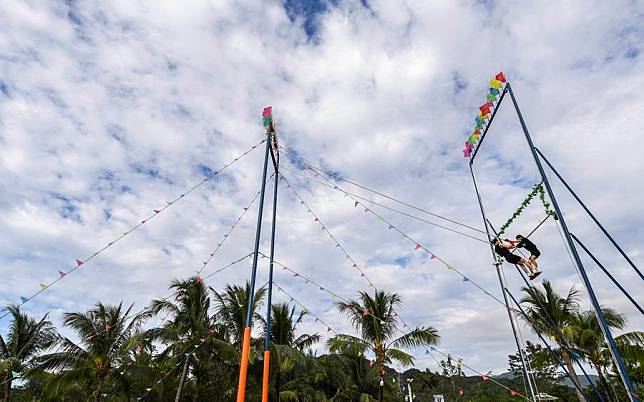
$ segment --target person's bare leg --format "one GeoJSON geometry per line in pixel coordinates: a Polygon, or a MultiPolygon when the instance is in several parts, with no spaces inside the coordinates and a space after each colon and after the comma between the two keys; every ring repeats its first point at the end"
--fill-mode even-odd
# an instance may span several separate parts
{"type": "Polygon", "coordinates": [[[533,255],[531,255],[530,260],[535,270],[538,270],[537,259],[537,257],[533,255]]]}
{"type": "Polygon", "coordinates": [[[526,274],[527,275],[529,276],[533,274],[532,273],[531,267],[528,261],[522,258],[518,263],[526,274]]]}

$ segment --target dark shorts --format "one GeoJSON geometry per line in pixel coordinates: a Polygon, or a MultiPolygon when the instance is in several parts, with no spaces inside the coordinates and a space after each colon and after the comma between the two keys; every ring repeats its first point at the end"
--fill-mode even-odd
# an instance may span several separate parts
{"type": "Polygon", "coordinates": [[[535,250],[528,250],[531,252],[531,256],[535,256],[533,257],[538,258],[540,255],[540,251],[537,249],[533,249],[535,250]]]}
{"type": "Polygon", "coordinates": [[[505,257],[506,261],[512,264],[518,264],[520,261],[521,259],[522,258],[514,254],[510,254],[505,257]]]}

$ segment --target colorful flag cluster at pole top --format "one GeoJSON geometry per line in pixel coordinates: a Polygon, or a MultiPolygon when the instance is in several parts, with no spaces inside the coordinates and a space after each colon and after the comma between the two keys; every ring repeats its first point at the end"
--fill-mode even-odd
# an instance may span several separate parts
{"type": "Polygon", "coordinates": [[[473,132],[465,143],[465,148],[463,151],[464,157],[469,158],[479,139],[483,130],[484,130],[488,123],[493,108],[496,107],[496,103],[499,95],[502,91],[506,82],[503,72],[499,72],[489,83],[490,85],[489,92],[487,95],[485,103],[479,107],[480,112],[475,119],[475,126],[473,132]]]}
{"type": "Polygon", "coordinates": [[[266,132],[267,133],[268,133],[273,130],[272,111],[272,106],[268,106],[263,109],[262,115],[263,121],[263,125],[266,132]]]}

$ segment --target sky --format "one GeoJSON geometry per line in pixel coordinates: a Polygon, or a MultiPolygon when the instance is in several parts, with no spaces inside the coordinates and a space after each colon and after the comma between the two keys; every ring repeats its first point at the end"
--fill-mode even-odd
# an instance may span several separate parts
{"type": "MultiPolygon", "coordinates": [[[[347,299],[371,288],[341,250],[345,250],[377,288],[402,296],[401,317],[411,326],[431,326],[439,330],[439,350],[453,354],[481,372],[503,372],[516,348],[504,307],[389,228],[341,192],[306,179],[301,160],[434,213],[482,230],[483,224],[463,147],[488,89],[488,81],[501,70],[510,81],[535,144],[543,151],[640,268],[644,263],[644,226],[640,119],[644,106],[644,4],[636,1],[544,2],[368,0],[356,1],[197,0],[186,3],[167,1],[85,1],[43,2],[27,0],[0,3],[0,297],[3,306],[28,297],[69,269],[151,215],[157,215],[24,305],[24,310],[39,317],[46,313],[60,327],[63,312],[85,311],[97,302],[143,306],[167,293],[170,280],[192,276],[225,238],[201,275],[206,275],[253,251],[258,203],[254,203],[229,236],[224,236],[260,189],[263,158],[263,144],[160,213],[153,213],[264,139],[260,114],[265,105],[272,105],[282,153],[283,175],[329,232],[325,232],[283,181],[279,188],[275,259],[347,299]]],[[[511,103],[505,99],[473,165],[487,215],[497,228],[513,213],[540,178],[511,103]]],[[[370,208],[495,296],[502,298],[488,245],[369,203],[370,208]]],[[[642,305],[643,283],[551,174],[549,175],[568,224],[642,305]]],[[[591,305],[555,224],[549,220],[531,237],[542,252],[540,267],[559,293],[579,289],[583,309],[591,305]]],[[[275,282],[335,331],[353,333],[349,319],[339,314],[330,295],[283,270],[275,270],[275,282]]],[[[581,256],[600,302],[625,314],[629,330],[644,330],[642,316],[591,261],[581,256]]],[[[342,181],[336,187],[480,238],[484,235],[398,204],[342,181]]],[[[250,277],[250,259],[206,279],[218,291],[228,283],[241,284],[250,277]]],[[[537,199],[509,229],[508,236],[529,232],[545,215],[537,199]]],[[[268,186],[260,250],[268,253],[272,185],[268,186]]],[[[520,298],[522,283],[513,266],[504,265],[509,289],[520,298]]],[[[309,316],[299,330],[329,336],[326,327],[309,316]]],[[[417,367],[436,369],[434,356],[413,349],[417,367]]],[[[267,283],[268,262],[259,259],[257,286],[267,283]]],[[[521,324],[522,337],[537,341],[526,324],[521,324]]],[[[275,292],[274,302],[289,301],[289,296],[275,292]]],[[[1,319],[0,332],[5,335],[10,321],[1,319]]]]}

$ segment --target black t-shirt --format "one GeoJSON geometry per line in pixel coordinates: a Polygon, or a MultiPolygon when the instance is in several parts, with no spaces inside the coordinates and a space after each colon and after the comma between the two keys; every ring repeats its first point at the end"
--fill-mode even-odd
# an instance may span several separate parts
{"type": "Polygon", "coordinates": [[[498,246],[500,245],[495,245],[494,249],[496,253],[502,257],[506,257],[511,254],[509,250],[504,247],[498,246]]]}
{"type": "Polygon", "coordinates": [[[523,238],[520,242],[516,244],[517,249],[518,248],[523,248],[530,252],[534,254],[538,253],[538,250],[535,244],[530,241],[529,239],[525,238],[523,238]]]}

